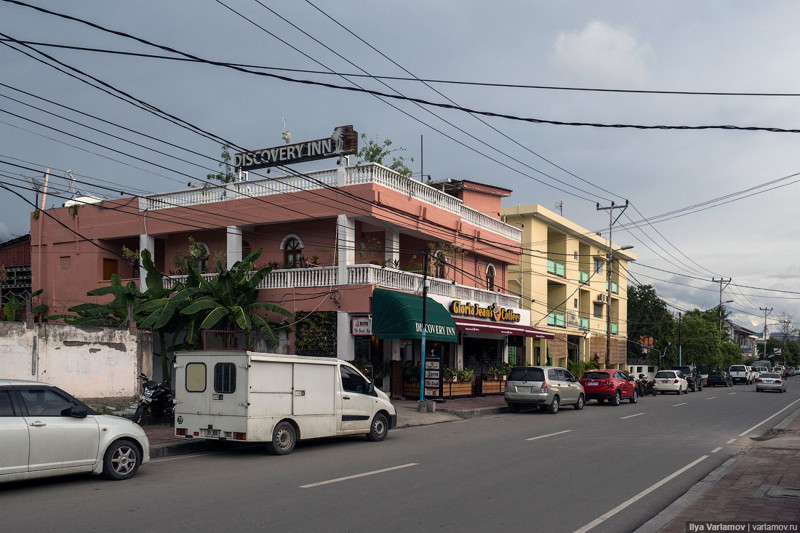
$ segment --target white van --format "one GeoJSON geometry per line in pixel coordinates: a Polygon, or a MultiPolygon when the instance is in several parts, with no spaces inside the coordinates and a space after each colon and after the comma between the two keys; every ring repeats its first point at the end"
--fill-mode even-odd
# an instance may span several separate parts
{"type": "Polygon", "coordinates": [[[332,436],[365,434],[369,440],[382,441],[397,422],[397,414],[387,395],[378,389],[353,366],[340,359],[238,351],[197,351],[176,353],[175,374],[175,435],[190,438],[201,438],[212,444],[222,445],[229,442],[266,442],[270,453],[281,455],[290,453],[298,440],[332,436]]]}

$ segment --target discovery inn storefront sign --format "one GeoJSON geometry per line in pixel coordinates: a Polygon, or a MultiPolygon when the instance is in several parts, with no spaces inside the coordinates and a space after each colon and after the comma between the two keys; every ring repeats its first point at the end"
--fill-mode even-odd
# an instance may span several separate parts
{"type": "Polygon", "coordinates": [[[246,171],[276,166],[312,161],[356,153],[358,149],[358,135],[353,129],[352,125],[336,127],[333,134],[328,138],[234,154],[233,165],[237,170],[246,171]]]}
{"type": "Polygon", "coordinates": [[[519,322],[521,318],[520,314],[513,311],[514,309],[502,308],[495,303],[490,306],[481,307],[477,304],[463,303],[460,301],[453,301],[450,306],[450,314],[455,315],[472,317],[487,318],[496,321],[519,322]]]}

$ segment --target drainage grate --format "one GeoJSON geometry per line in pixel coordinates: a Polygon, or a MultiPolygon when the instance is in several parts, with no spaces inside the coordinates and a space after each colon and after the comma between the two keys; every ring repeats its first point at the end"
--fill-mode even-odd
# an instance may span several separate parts
{"type": "Polygon", "coordinates": [[[784,487],[769,485],[762,485],[755,493],[755,497],[766,498],[781,498],[800,499],[800,488],[784,487]]]}

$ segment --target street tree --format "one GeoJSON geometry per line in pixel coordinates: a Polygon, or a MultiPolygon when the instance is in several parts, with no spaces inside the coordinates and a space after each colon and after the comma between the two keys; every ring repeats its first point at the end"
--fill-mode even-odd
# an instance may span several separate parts
{"type": "MultiPolygon", "coordinates": [[[[655,349],[663,352],[668,343],[676,344],[674,339],[675,325],[675,320],[673,316],[668,310],[666,303],[658,297],[652,285],[628,286],[628,357],[635,360],[641,357],[642,346],[651,338],[655,349]]],[[[651,351],[650,355],[653,359],[658,358],[659,352],[651,351]]],[[[650,362],[657,363],[656,359],[650,362]]]]}

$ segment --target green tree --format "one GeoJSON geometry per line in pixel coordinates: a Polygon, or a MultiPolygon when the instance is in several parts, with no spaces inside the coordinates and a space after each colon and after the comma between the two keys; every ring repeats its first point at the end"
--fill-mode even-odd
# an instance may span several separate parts
{"type": "MultiPolygon", "coordinates": [[[[404,148],[391,148],[392,144],[392,140],[386,139],[382,143],[375,139],[367,139],[366,134],[362,134],[361,138],[364,142],[356,155],[359,159],[359,162],[372,162],[381,164],[405,176],[411,176],[412,172],[405,162],[403,156],[392,156],[392,163],[384,163],[384,159],[396,152],[404,151],[404,148]]],[[[414,159],[410,158],[408,163],[413,163],[414,159]]]]}
{"type": "MultiPolygon", "coordinates": [[[[628,302],[627,306],[628,324],[628,357],[634,360],[641,358],[643,339],[652,338],[656,349],[663,351],[670,341],[674,345],[675,320],[673,316],[668,310],[666,303],[658,297],[652,285],[628,286],[628,302]]],[[[658,363],[659,352],[651,351],[649,355],[652,363],[658,363]]]]}
{"type": "MultiPolygon", "coordinates": [[[[26,308],[33,299],[35,297],[41,294],[44,290],[40,289],[35,291],[21,300],[17,298],[15,294],[10,295],[7,301],[3,306],[0,316],[0,321],[13,321],[17,322],[22,321],[26,312],[26,308]]],[[[35,316],[44,313],[48,309],[47,305],[44,304],[31,308],[30,313],[35,316]]]]}
{"type": "Polygon", "coordinates": [[[222,145],[221,160],[218,165],[221,169],[218,173],[207,174],[207,179],[219,181],[222,183],[230,183],[235,181],[236,176],[232,165],[231,164],[231,156],[230,152],[231,146],[227,144],[222,145]]]}
{"type": "Polygon", "coordinates": [[[709,368],[727,368],[724,364],[722,349],[722,336],[719,329],[719,317],[716,309],[701,311],[696,309],[683,315],[681,331],[682,357],[683,363],[692,363],[698,366],[705,366],[709,368]]]}

